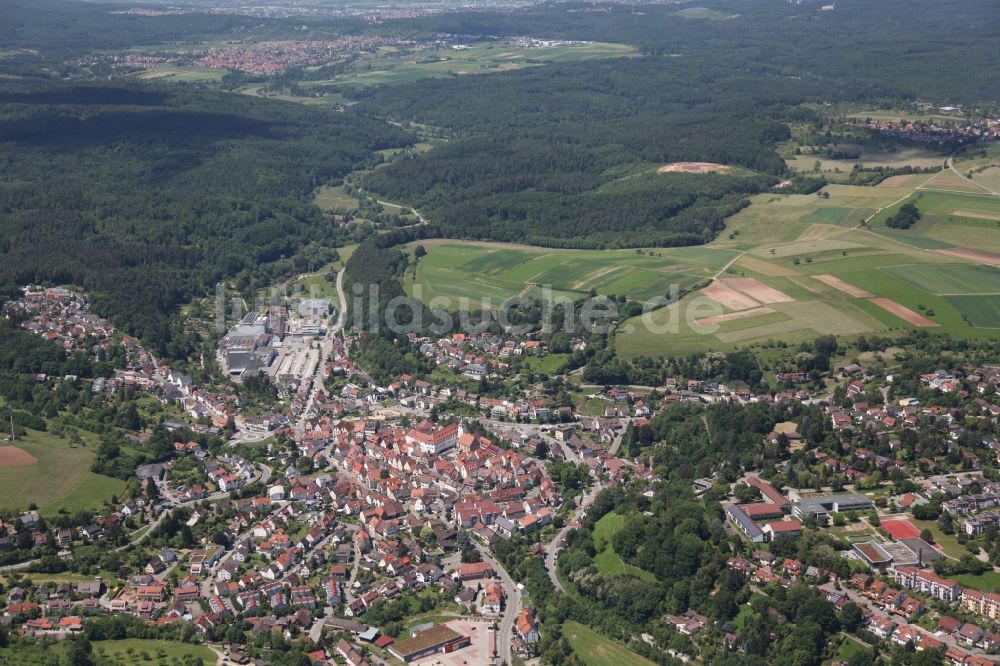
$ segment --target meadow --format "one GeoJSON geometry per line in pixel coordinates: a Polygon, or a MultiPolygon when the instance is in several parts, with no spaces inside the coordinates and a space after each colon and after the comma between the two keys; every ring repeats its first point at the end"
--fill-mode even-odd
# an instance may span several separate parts
{"type": "Polygon", "coordinates": [[[115,640],[97,641],[92,644],[94,654],[103,655],[111,663],[126,666],[145,664],[156,666],[172,666],[176,664],[190,664],[199,659],[206,665],[216,663],[216,652],[204,646],[164,640],[144,639],[115,640]]]}
{"type": "MultiPolygon", "coordinates": [[[[119,640],[96,641],[91,644],[95,663],[119,666],[189,666],[198,663],[208,665],[216,663],[218,659],[214,651],[204,646],[164,640],[125,639],[119,640]]],[[[0,648],[0,662],[8,666],[37,666],[44,663],[64,663],[60,660],[65,650],[59,642],[53,645],[47,645],[40,643],[30,646],[20,645],[16,650],[8,648],[0,648]]]]}
{"type": "Polygon", "coordinates": [[[588,628],[574,621],[567,621],[562,625],[563,632],[570,643],[576,655],[588,666],[652,666],[653,662],[633,652],[623,645],[600,635],[588,628]]]}
{"type": "Polygon", "coordinates": [[[942,165],[945,157],[942,153],[924,148],[903,148],[893,151],[881,150],[858,144],[840,144],[834,146],[834,150],[860,154],[858,158],[852,159],[833,159],[822,153],[813,155],[809,154],[797,155],[786,160],[791,168],[798,172],[814,172],[818,161],[820,170],[825,173],[841,171],[845,176],[850,173],[856,163],[868,168],[882,167],[893,168],[909,165],[915,167],[933,167],[942,165]]]}
{"type": "Polygon", "coordinates": [[[322,210],[341,209],[357,209],[359,204],[357,197],[346,193],[342,184],[338,186],[323,186],[317,189],[314,199],[315,204],[322,210]]]}
{"type": "Polygon", "coordinates": [[[614,512],[608,512],[595,525],[593,532],[593,540],[597,553],[594,557],[594,564],[599,572],[615,575],[629,574],[635,576],[641,580],[653,583],[657,580],[652,573],[626,563],[621,558],[615,551],[612,542],[613,536],[625,524],[625,516],[614,512]]]}
{"type": "Polygon", "coordinates": [[[14,511],[27,509],[33,503],[43,515],[54,515],[61,507],[74,511],[99,508],[107,501],[123,492],[127,485],[125,481],[92,473],[90,467],[97,444],[95,435],[81,431],[81,437],[87,446],[75,445],[50,433],[27,430],[27,436],[17,439],[16,446],[38,459],[36,464],[24,466],[0,468],[0,509],[14,511]]]}

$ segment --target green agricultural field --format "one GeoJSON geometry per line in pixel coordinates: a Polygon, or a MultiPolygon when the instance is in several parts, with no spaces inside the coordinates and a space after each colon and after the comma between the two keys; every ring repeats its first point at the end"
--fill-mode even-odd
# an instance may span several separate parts
{"type": "Polygon", "coordinates": [[[142,71],[135,77],[145,80],[191,82],[208,81],[219,82],[227,72],[223,69],[196,67],[160,67],[142,71]]]}
{"type": "MultiPolygon", "coordinates": [[[[982,190],[966,192],[957,192],[921,191],[915,193],[910,197],[880,211],[869,223],[873,229],[885,229],[885,220],[898,211],[904,203],[915,203],[923,218],[907,231],[918,231],[922,233],[947,230],[953,225],[979,226],[984,228],[1000,230],[996,223],[1000,221],[1000,196],[994,196],[982,190]]],[[[942,177],[958,178],[953,173],[947,172],[942,177]]],[[[948,240],[947,234],[940,240],[948,240]]]]}
{"type": "Polygon", "coordinates": [[[588,666],[653,666],[653,662],[633,652],[623,645],[610,639],[603,637],[592,630],[574,621],[567,621],[562,627],[564,634],[569,641],[576,655],[588,666]]]}
{"type": "Polygon", "coordinates": [[[302,88],[347,84],[354,86],[394,85],[408,83],[427,78],[436,78],[506,71],[552,63],[582,61],[623,56],[633,52],[632,47],[620,44],[598,43],[564,44],[547,47],[527,48],[495,42],[482,42],[460,49],[450,48],[412,53],[400,52],[394,49],[382,49],[374,54],[359,54],[352,72],[328,80],[299,82],[302,88]]]}
{"type": "Polygon", "coordinates": [[[128,666],[150,665],[155,666],[173,666],[173,664],[196,664],[198,659],[207,666],[217,661],[216,653],[204,646],[164,640],[125,639],[120,640],[97,641],[92,643],[93,653],[97,655],[105,654],[107,658],[128,666]]]}
{"type": "Polygon", "coordinates": [[[930,266],[918,264],[886,267],[882,270],[911,284],[920,290],[937,294],[993,294],[1000,293],[1000,268],[970,264],[951,264],[930,266]]]}
{"type": "Polygon", "coordinates": [[[881,167],[897,168],[905,166],[922,167],[934,167],[943,165],[945,158],[943,154],[932,150],[920,148],[906,148],[891,152],[878,150],[855,144],[840,144],[834,149],[849,152],[859,152],[860,156],[855,159],[831,159],[824,154],[808,155],[798,155],[786,161],[793,170],[800,172],[814,172],[818,161],[820,165],[820,172],[830,172],[838,169],[846,175],[859,163],[868,168],[881,167]]]}
{"type": "Polygon", "coordinates": [[[540,297],[547,291],[552,298],[584,298],[592,290],[605,295],[624,295],[629,299],[644,302],[669,295],[673,284],[685,291],[707,282],[716,271],[738,255],[732,250],[706,248],[677,248],[637,252],[629,250],[562,250],[491,243],[458,243],[454,241],[421,241],[429,254],[419,259],[415,273],[409,275],[408,293],[419,296],[426,302],[435,297],[444,297],[452,300],[489,298],[494,306],[514,296],[540,297]]]}
{"type": "Polygon", "coordinates": [[[90,472],[90,467],[96,448],[96,438],[88,433],[81,433],[86,446],[77,446],[46,432],[28,430],[26,437],[18,439],[15,445],[38,459],[36,464],[24,466],[0,468],[0,509],[14,511],[27,509],[30,504],[35,504],[44,515],[53,515],[62,507],[74,511],[100,508],[105,501],[121,494],[126,488],[126,482],[90,472]]]}
{"type": "Polygon", "coordinates": [[[993,295],[960,296],[950,295],[944,298],[970,321],[973,326],[993,329],[1000,328],[1000,296],[993,295]]]}

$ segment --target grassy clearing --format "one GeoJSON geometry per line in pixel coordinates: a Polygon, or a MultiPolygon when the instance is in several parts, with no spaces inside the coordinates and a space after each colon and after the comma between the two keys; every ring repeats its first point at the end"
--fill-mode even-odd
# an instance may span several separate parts
{"type": "Polygon", "coordinates": [[[532,356],[527,358],[525,362],[535,373],[544,374],[554,374],[561,370],[570,356],[567,354],[551,354],[544,357],[532,356]]]}
{"type": "Polygon", "coordinates": [[[317,191],[314,198],[314,202],[321,210],[342,209],[358,209],[358,201],[356,197],[346,193],[343,185],[333,187],[329,186],[321,186],[317,191]]]}
{"type": "Polygon", "coordinates": [[[621,644],[599,635],[590,629],[574,621],[568,621],[562,625],[564,635],[569,641],[576,655],[588,666],[652,666],[653,662],[633,652],[621,644]]]}
{"type": "Polygon", "coordinates": [[[595,525],[593,536],[595,548],[598,552],[594,559],[594,564],[600,572],[615,575],[631,574],[644,581],[655,582],[655,576],[651,573],[629,564],[625,563],[615,551],[612,543],[613,535],[625,524],[625,517],[614,512],[610,512],[601,518],[595,525]]]}
{"type": "Polygon", "coordinates": [[[840,643],[834,656],[834,661],[839,660],[848,661],[853,655],[864,652],[866,650],[865,646],[852,637],[844,635],[840,643]]]}
{"type": "Polygon", "coordinates": [[[34,503],[44,515],[53,515],[61,508],[75,511],[100,508],[105,501],[121,494],[126,488],[127,482],[90,472],[90,467],[96,448],[96,437],[89,433],[80,432],[86,446],[77,446],[46,432],[27,430],[27,436],[18,440],[16,445],[34,456],[38,462],[29,466],[0,469],[0,509],[16,511],[25,510],[34,503]]]}

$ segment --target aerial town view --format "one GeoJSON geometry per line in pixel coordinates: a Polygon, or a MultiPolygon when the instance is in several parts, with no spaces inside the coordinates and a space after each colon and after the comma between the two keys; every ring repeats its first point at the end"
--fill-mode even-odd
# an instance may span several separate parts
{"type": "Polygon", "coordinates": [[[675,666],[983,666],[1000,662],[1000,67],[1000,14],[989,0],[638,0],[339,1],[0,0],[0,666],[675,666]]]}

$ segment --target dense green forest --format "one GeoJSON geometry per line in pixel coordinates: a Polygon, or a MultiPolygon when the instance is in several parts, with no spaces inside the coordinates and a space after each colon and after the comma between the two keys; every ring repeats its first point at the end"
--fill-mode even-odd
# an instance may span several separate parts
{"type": "Polygon", "coordinates": [[[995,105],[1000,76],[994,62],[1000,39],[993,0],[885,0],[878,3],[876,12],[869,0],[840,0],[833,11],[822,11],[820,0],[792,3],[765,0],[704,0],[697,8],[665,4],[624,5],[554,2],[519,12],[460,12],[389,22],[380,29],[427,35],[445,33],[473,36],[531,35],[541,38],[614,42],[635,45],[643,54],[672,56],[680,67],[697,70],[707,64],[721,65],[740,75],[764,74],[775,79],[808,79],[822,85],[831,97],[838,96],[845,86],[860,86],[871,99],[929,99],[969,106],[979,104],[995,105]]]}
{"type": "Polygon", "coordinates": [[[7,83],[0,90],[0,282],[6,290],[31,282],[72,283],[91,291],[96,309],[161,353],[184,356],[184,335],[169,320],[178,305],[209,292],[217,280],[245,272],[267,277],[267,266],[281,266],[309,244],[335,245],[345,232],[312,204],[313,189],[371,161],[371,151],[409,143],[406,132],[354,114],[333,112],[284,103],[176,87],[7,83]]]}
{"type": "MultiPolygon", "coordinates": [[[[908,16],[904,27],[890,6],[874,15],[862,2],[850,2],[832,12],[820,12],[816,4],[790,5],[740,2],[738,15],[726,20],[682,18],[674,7],[644,6],[641,16],[613,6],[596,13],[571,4],[549,5],[529,14],[455,14],[412,21],[406,26],[469,35],[519,34],[628,43],[639,47],[647,56],[578,63],[565,63],[492,75],[426,80],[407,85],[344,89],[369,114],[405,123],[419,123],[453,135],[451,144],[372,173],[365,183],[370,190],[418,206],[450,236],[561,246],[602,247],[694,244],[710,240],[723,228],[724,220],[745,205],[748,194],[762,191],[788,173],[774,146],[788,137],[788,124],[819,122],[818,104],[888,105],[925,98],[995,105],[1000,80],[982,45],[998,42],[997,26],[981,19],[984,3],[921,3],[920,16],[913,16],[913,3],[891,3],[908,16]],[[756,178],[653,176],[651,168],[673,161],[708,161],[743,167],[759,174],[756,178]]],[[[732,9],[726,2],[705,5],[724,13],[732,9]]]]}

